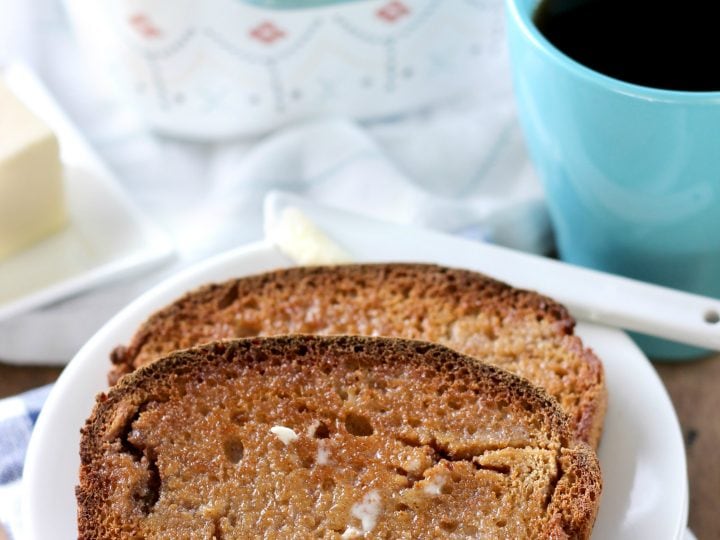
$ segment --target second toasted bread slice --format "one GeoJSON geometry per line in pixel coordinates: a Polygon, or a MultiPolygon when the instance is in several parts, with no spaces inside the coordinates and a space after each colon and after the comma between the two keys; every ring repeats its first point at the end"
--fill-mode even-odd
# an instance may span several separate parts
{"type": "Polygon", "coordinates": [[[169,352],[219,339],[296,333],[319,334],[350,334],[417,339],[440,343],[522,376],[545,389],[556,398],[569,416],[576,436],[594,446],[598,445],[606,406],[606,392],[602,365],[598,359],[573,333],[574,321],[563,306],[539,294],[514,288],[475,272],[421,264],[373,264],[293,268],[206,286],[190,293],[155,314],[140,328],[127,347],[118,347],[112,357],[114,365],[110,377],[112,384],[121,376],[169,352]]]}

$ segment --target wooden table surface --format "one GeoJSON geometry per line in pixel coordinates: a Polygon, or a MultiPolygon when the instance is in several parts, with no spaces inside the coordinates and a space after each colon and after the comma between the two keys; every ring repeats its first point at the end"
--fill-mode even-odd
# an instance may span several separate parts
{"type": "MultiPolygon", "coordinates": [[[[720,539],[720,446],[720,388],[720,355],[708,359],[687,363],[664,364],[656,362],[655,367],[663,380],[676,408],[686,442],[690,488],[690,510],[689,525],[699,540],[720,539]]],[[[15,367],[0,363],[0,398],[54,381],[61,369],[51,367],[15,367]]],[[[0,530],[0,540],[4,538],[0,530]]]]}

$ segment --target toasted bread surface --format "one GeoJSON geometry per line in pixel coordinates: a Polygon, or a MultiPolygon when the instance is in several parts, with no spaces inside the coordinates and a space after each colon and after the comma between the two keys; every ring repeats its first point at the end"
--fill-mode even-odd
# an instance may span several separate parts
{"type": "Polygon", "coordinates": [[[574,439],[565,414],[548,394],[522,378],[439,345],[409,340],[361,337],[290,336],[217,342],[171,354],[125,377],[106,394],[101,394],[82,432],[80,483],[77,489],[79,534],[81,539],[156,538],[487,538],[589,538],[598,507],[602,483],[597,458],[589,446],[574,439]]]}
{"type": "Polygon", "coordinates": [[[573,333],[574,321],[563,306],[539,294],[514,288],[475,272],[421,264],[368,264],[293,268],[206,286],[192,292],[148,318],[127,346],[119,346],[112,355],[111,384],[124,374],[174,350],[190,347],[218,339],[298,333],[328,335],[350,334],[397,337],[437,342],[522,376],[545,389],[558,400],[570,418],[576,436],[596,448],[600,438],[607,401],[603,369],[599,360],[573,333]]]}

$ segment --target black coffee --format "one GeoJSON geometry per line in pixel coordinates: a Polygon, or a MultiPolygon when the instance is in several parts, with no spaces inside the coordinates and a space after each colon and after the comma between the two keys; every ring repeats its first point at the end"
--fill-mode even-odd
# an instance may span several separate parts
{"type": "Polygon", "coordinates": [[[539,30],[553,45],[578,62],[596,71],[621,80],[641,85],[664,89],[698,91],[720,91],[720,2],[716,0],[682,0],[678,1],[654,0],[542,0],[535,13],[534,20],[539,30]]]}

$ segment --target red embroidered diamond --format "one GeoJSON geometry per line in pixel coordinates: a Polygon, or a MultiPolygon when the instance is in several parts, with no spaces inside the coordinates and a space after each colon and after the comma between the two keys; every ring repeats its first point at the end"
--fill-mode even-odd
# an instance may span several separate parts
{"type": "Polygon", "coordinates": [[[405,16],[409,15],[410,10],[406,5],[399,1],[391,1],[385,5],[376,12],[376,16],[388,23],[393,23],[405,16]]]}
{"type": "Polygon", "coordinates": [[[250,36],[259,41],[269,45],[278,40],[283,38],[286,34],[283,30],[279,29],[274,23],[267,21],[257,26],[250,31],[250,36]]]}
{"type": "Polygon", "coordinates": [[[157,38],[161,36],[162,32],[155,26],[147,15],[140,13],[136,13],[129,18],[130,23],[140,35],[148,39],[157,38]]]}

